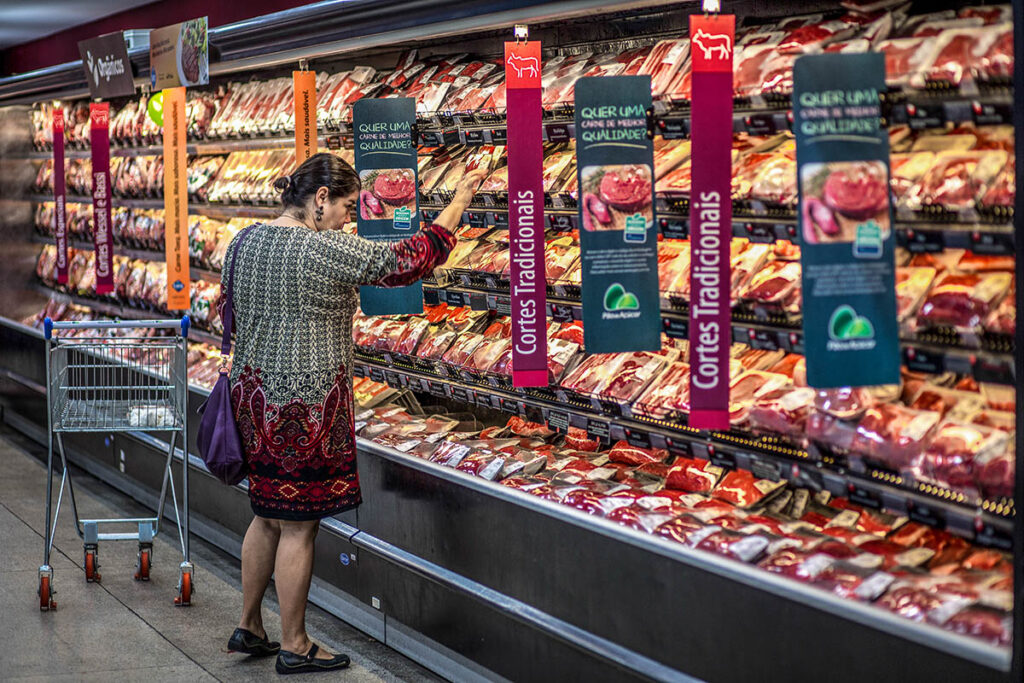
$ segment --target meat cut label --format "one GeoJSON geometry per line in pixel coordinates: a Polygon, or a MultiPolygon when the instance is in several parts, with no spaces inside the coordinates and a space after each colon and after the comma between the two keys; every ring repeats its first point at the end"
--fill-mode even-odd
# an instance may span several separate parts
{"type": "Polygon", "coordinates": [[[191,287],[189,264],[187,149],[187,122],[185,106],[185,87],[163,90],[163,122],[165,245],[167,300],[168,310],[188,310],[190,306],[191,287]]]}
{"type": "Polygon", "coordinates": [[[97,294],[108,294],[114,291],[113,268],[113,241],[111,225],[110,151],[109,134],[109,103],[90,103],[90,131],[94,240],[96,288],[97,294]]]}
{"type": "Polygon", "coordinates": [[[508,139],[507,143],[511,282],[512,352],[512,378],[515,387],[548,386],[546,318],[546,287],[544,246],[542,115],[540,69],[540,43],[536,41],[505,43],[508,139]]]}
{"type": "Polygon", "coordinates": [[[582,298],[585,348],[588,353],[605,353],[660,350],[661,328],[654,204],[653,146],[647,116],[652,101],[650,76],[582,77],[575,86],[575,121],[579,191],[580,242],[582,266],[582,298]]]}
{"type": "Polygon", "coordinates": [[[889,187],[889,137],[880,124],[880,94],[885,92],[885,57],[879,53],[814,55],[797,58],[794,67],[794,121],[797,149],[802,275],[804,340],[808,385],[817,388],[898,384],[900,363],[895,288],[894,242],[889,187]]]}
{"type": "Polygon", "coordinates": [[[181,86],[206,85],[209,81],[208,27],[207,17],[201,17],[184,22],[152,30],[149,37],[150,55],[150,74],[151,88],[162,89],[181,86]]]}
{"type": "Polygon", "coordinates": [[[317,153],[317,100],[316,71],[293,71],[293,88],[295,135],[296,165],[300,164],[304,161],[317,153]]]}
{"type": "MultiPolygon", "coordinates": [[[[417,151],[412,132],[415,121],[415,100],[411,98],[395,98],[379,99],[363,98],[353,104],[353,127],[356,169],[361,183],[358,205],[357,232],[362,237],[378,241],[397,241],[414,235],[420,228],[420,214],[418,206],[417,151]]],[[[361,308],[366,315],[412,314],[423,312],[423,292],[421,282],[404,287],[388,288],[365,286],[360,288],[361,308]]]]}
{"type": "Polygon", "coordinates": [[[64,165],[64,134],[65,122],[63,108],[55,107],[53,111],[52,129],[53,145],[53,178],[55,209],[57,261],[58,284],[68,284],[68,262],[66,210],[66,183],[64,165]]]}
{"type": "Polygon", "coordinates": [[[703,429],[729,429],[729,352],[731,344],[730,271],[730,250],[732,231],[731,177],[733,79],[732,60],[736,18],[731,15],[690,15],[690,32],[692,48],[691,141],[692,174],[690,213],[691,250],[690,296],[690,426],[703,429]]]}

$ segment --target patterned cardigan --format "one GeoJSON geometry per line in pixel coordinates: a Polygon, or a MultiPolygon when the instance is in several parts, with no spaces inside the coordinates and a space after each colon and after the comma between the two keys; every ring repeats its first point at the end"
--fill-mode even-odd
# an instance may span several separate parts
{"type": "Polygon", "coordinates": [[[226,275],[234,265],[235,345],[231,368],[232,400],[249,467],[249,492],[254,512],[265,517],[296,520],[317,519],[360,504],[352,419],[352,319],[359,302],[359,285],[402,286],[417,281],[446,259],[456,239],[443,227],[432,225],[410,238],[397,242],[375,242],[338,231],[314,231],[306,227],[258,224],[248,227],[233,264],[233,244],[228,248],[223,270],[226,275]]]}

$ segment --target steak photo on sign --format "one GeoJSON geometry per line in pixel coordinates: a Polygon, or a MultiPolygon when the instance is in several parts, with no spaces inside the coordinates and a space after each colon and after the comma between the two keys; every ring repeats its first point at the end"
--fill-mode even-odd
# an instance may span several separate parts
{"type": "Polygon", "coordinates": [[[803,195],[802,224],[804,241],[810,243],[854,242],[864,238],[864,231],[870,228],[876,240],[884,240],[890,231],[888,186],[886,165],[879,161],[808,163],[802,170],[803,195]]]}
{"type": "Polygon", "coordinates": [[[652,185],[653,174],[651,167],[645,164],[628,164],[624,165],[590,166],[583,169],[581,183],[582,187],[583,217],[584,228],[589,231],[626,230],[627,219],[639,215],[644,219],[643,230],[653,224],[652,185]]]}
{"type": "Polygon", "coordinates": [[[409,168],[398,168],[400,169],[364,170],[361,174],[360,210],[363,218],[373,220],[393,219],[396,211],[402,207],[407,208],[411,216],[416,210],[416,182],[414,170],[409,168]]]}

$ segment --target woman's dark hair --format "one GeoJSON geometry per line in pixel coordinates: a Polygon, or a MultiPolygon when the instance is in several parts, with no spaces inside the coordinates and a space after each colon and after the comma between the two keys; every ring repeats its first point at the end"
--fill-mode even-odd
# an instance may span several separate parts
{"type": "Polygon", "coordinates": [[[282,202],[286,208],[304,210],[308,201],[320,187],[328,187],[328,198],[333,200],[356,192],[359,188],[359,178],[356,172],[346,161],[332,153],[319,153],[306,160],[290,175],[278,178],[273,185],[281,194],[282,202]]]}

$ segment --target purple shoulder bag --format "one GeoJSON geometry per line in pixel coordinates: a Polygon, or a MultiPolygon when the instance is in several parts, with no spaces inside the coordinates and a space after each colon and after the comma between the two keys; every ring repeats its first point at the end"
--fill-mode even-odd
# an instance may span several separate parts
{"type": "MultiPolygon", "coordinates": [[[[231,402],[231,384],[227,368],[222,366],[216,383],[208,399],[199,409],[201,416],[197,434],[197,447],[208,470],[224,483],[230,485],[236,484],[246,477],[247,471],[244,453],[231,402]]],[[[235,241],[232,251],[232,259],[226,282],[225,302],[223,310],[223,335],[221,349],[222,357],[226,358],[232,351],[231,334],[233,330],[233,287],[234,273],[239,247],[244,238],[244,231],[235,241]]]]}

